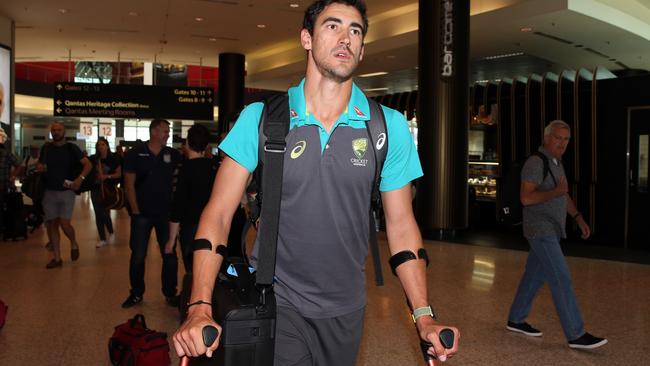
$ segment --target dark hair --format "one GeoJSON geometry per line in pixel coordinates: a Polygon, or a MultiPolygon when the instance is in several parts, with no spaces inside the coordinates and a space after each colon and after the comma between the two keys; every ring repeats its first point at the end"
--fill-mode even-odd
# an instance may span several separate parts
{"type": "Polygon", "coordinates": [[[165,124],[170,125],[169,121],[162,119],[155,119],[153,120],[152,120],[149,126],[149,128],[150,134],[152,130],[158,127],[162,124],[164,123],[165,124]]]}
{"type": "Polygon", "coordinates": [[[208,144],[210,139],[210,133],[207,127],[201,125],[195,124],[188,130],[187,141],[187,146],[192,150],[196,152],[203,152],[208,144]]]}
{"type": "Polygon", "coordinates": [[[97,141],[95,147],[97,155],[99,152],[97,148],[99,142],[104,142],[106,145],[108,149],[108,154],[112,153],[111,152],[110,145],[108,141],[105,137],[99,137],[97,141]]]}
{"type": "Polygon", "coordinates": [[[362,31],[364,38],[368,30],[368,18],[366,12],[366,5],[364,0],[317,0],[308,7],[305,12],[303,22],[303,28],[308,30],[309,34],[313,36],[314,27],[316,20],[322,11],[328,6],[335,3],[351,6],[355,7],[362,17],[363,23],[363,27],[362,31]]]}

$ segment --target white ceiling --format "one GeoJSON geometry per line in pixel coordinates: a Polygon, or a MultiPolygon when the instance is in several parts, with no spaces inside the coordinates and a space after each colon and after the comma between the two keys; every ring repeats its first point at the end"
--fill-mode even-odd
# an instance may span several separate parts
{"type": "MultiPolygon", "coordinates": [[[[67,59],[69,49],[73,60],[108,61],[129,61],[217,65],[218,53],[237,52],[247,55],[247,86],[271,89],[284,89],[300,79],[304,69],[304,52],[299,46],[298,37],[304,9],[312,0],[116,0],[110,1],[78,0],[1,0],[0,13],[16,21],[16,61],[61,61],[67,59]],[[299,3],[299,8],[290,8],[289,3],[299,3]]],[[[510,53],[524,52],[525,56],[512,73],[537,73],[564,69],[593,68],[603,66],[612,70],[624,68],[650,69],[650,0],[472,0],[471,37],[472,80],[507,76],[509,64],[503,59],[487,61],[485,57],[510,53]],[[521,32],[524,27],[531,27],[533,32],[521,32]],[[559,38],[572,43],[564,43],[548,36],[559,38]]],[[[413,0],[367,0],[370,20],[370,32],[367,37],[366,56],[358,74],[387,70],[390,75],[359,80],[364,87],[389,87],[388,92],[410,90],[417,88],[417,36],[418,2],[413,0]]]]}

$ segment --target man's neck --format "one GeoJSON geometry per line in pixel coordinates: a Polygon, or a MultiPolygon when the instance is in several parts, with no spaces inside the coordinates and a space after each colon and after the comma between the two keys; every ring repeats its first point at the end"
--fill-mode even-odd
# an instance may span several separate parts
{"type": "Polygon", "coordinates": [[[162,149],[163,145],[153,140],[149,140],[147,143],[147,146],[150,151],[156,155],[158,155],[162,149]]]}
{"type": "Polygon", "coordinates": [[[324,77],[315,71],[306,75],[304,87],[304,91],[307,111],[314,115],[323,125],[329,132],[336,121],[336,120],[345,110],[348,104],[352,90],[352,78],[341,83],[324,77]]]}
{"type": "Polygon", "coordinates": [[[193,159],[201,158],[203,157],[203,153],[198,152],[191,150],[189,150],[188,155],[188,159],[192,160],[193,159]]]}
{"type": "Polygon", "coordinates": [[[63,146],[65,143],[65,139],[63,139],[56,141],[52,141],[52,144],[56,146],[63,146]]]}

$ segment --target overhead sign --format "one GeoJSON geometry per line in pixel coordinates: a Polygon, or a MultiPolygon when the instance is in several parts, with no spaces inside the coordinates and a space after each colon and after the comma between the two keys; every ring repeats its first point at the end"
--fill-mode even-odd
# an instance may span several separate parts
{"type": "Polygon", "coordinates": [[[96,84],[68,83],[61,82],[54,85],[54,116],[88,117],[131,118],[149,119],[158,118],[196,120],[213,120],[213,108],[214,94],[212,88],[184,87],[171,87],[136,85],[96,84]]]}

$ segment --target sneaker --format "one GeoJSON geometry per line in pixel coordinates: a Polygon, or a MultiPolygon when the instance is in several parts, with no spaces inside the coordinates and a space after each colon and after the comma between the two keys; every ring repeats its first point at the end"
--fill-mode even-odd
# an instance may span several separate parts
{"type": "Polygon", "coordinates": [[[543,333],[539,330],[534,328],[529,324],[525,322],[521,323],[516,323],[508,321],[506,329],[510,331],[521,333],[529,336],[536,337],[540,337],[543,333]]]}
{"type": "Polygon", "coordinates": [[[108,240],[108,244],[114,244],[115,242],[115,235],[114,233],[110,233],[109,236],[108,240]]]}
{"type": "Polygon", "coordinates": [[[74,261],[78,260],[79,256],[79,249],[78,247],[76,248],[72,248],[71,251],[71,260],[74,261]]]}
{"type": "Polygon", "coordinates": [[[53,259],[46,264],[46,268],[49,269],[55,268],[58,267],[62,267],[62,260],[55,261],[57,260],[53,259]]]}
{"type": "Polygon", "coordinates": [[[180,304],[180,298],[178,295],[174,295],[176,296],[166,297],[166,302],[169,306],[178,308],[180,304]]]}
{"type": "Polygon", "coordinates": [[[122,308],[129,308],[133,306],[138,304],[138,303],[142,302],[143,298],[139,296],[136,296],[132,294],[130,294],[127,298],[122,304],[122,308]]]}
{"type": "Polygon", "coordinates": [[[96,244],[96,248],[100,248],[107,245],[107,241],[105,240],[101,240],[96,244]]]}
{"type": "Polygon", "coordinates": [[[568,342],[570,348],[577,349],[594,349],[604,345],[608,343],[608,339],[596,337],[590,334],[585,332],[582,336],[574,340],[568,342]]]}

